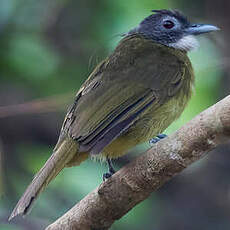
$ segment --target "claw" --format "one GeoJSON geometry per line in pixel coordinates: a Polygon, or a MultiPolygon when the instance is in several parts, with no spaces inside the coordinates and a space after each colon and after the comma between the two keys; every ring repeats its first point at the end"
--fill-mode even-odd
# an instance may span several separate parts
{"type": "Polygon", "coordinates": [[[104,173],[103,176],[103,181],[104,181],[111,177],[113,175],[110,173],[104,173]]]}
{"type": "Polygon", "coordinates": [[[149,139],[149,144],[152,145],[156,143],[162,139],[168,136],[165,134],[158,134],[154,139],[153,137],[150,141],[149,139]]]}
{"type": "Polygon", "coordinates": [[[109,172],[103,174],[103,181],[104,181],[109,178],[116,172],[113,167],[112,164],[111,159],[107,158],[107,162],[109,167],[109,172]]]}
{"type": "Polygon", "coordinates": [[[166,137],[168,136],[165,134],[159,134],[156,136],[160,139],[162,139],[166,137]]]}

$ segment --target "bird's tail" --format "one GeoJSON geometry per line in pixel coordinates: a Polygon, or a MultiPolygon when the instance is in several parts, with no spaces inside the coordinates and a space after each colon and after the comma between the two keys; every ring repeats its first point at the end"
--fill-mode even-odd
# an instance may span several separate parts
{"type": "Polygon", "coordinates": [[[53,178],[55,178],[57,175],[68,163],[77,153],[78,149],[78,145],[77,142],[70,138],[66,137],[61,141],[61,143],[56,146],[53,153],[50,158],[49,158],[45,164],[35,176],[33,180],[30,185],[29,185],[21,198],[18,202],[11,215],[9,218],[9,220],[20,214],[25,215],[28,213],[33,203],[41,192],[43,191],[53,178]]]}

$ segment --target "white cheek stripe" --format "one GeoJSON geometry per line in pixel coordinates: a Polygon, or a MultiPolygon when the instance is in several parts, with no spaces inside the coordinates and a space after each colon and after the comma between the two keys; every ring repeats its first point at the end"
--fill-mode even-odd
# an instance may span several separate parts
{"type": "Polygon", "coordinates": [[[169,46],[174,48],[182,50],[189,51],[196,49],[199,47],[199,43],[195,37],[196,36],[190,35],[186,36],[185,36],[175,43],[170,43],[169,46]]]}

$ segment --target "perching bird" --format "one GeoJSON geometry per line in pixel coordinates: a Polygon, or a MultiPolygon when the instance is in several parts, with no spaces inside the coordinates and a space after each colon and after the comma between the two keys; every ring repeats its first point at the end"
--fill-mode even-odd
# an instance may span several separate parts
{"type": "MultiPolygon", "coordinates": [[[[154,14],[147,17],[135,28],[129,31],[120,42],[111,55],[99,64],[82,86],[78,92],[74,102],[67,114],[64,121],[57,144],[52,154],[43,167],[36,175],[15,207],[9,219],[19,214],[26,214],[34,201],[55,176],[65,167],[77,165],[91,156],[97,156],[109,159],[121,156],[131,148],[152,138],[162,132],[176,119],[180,116],[191,96],[194,83],[194,75],[192,65],[186,53],[197,47],[198,43],[195,36],[200,34],[218,30],[216,26],[201,24],[191,24],[185,16],[178,11],[162,10],[153,10],[154,14]]],[[[114,172],[111,166],[107,178],[114,172]]]]}

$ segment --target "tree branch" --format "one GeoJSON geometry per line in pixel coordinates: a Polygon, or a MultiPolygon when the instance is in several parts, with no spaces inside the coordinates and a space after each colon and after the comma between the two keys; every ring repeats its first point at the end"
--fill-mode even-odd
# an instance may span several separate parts
{"type": "Polygon", "coordinates": [[[48,230],[106,230],[112,225],[114,221],[119,219],[136,205],[148,197],[152,192],[156,190],[166,182],[185,168],[205,155],[209,151],[213,149],[218,145],[230,139],[230,95],[224,99],[206,110],[197,116],[192,120],[173,134],[157,143],[153,147],[124,167],[93,191],[90,193],[70,210],[52,224],[45,229],[48,230]]]}
{"type": "Polygon", "coordinates": [[[0,118],[11,117],[15,117],[19,115],[36,114],[40,114],[44,113],[55,112],[59,110],[63,110],[63,106],[67,105],[70,100],[73,96],[72,94],[68,93],[69,94],[58,95],[47,97],[48,98],[39,99],[27,102],[21,104],[2,106],[0,106],[0,118]]]}

